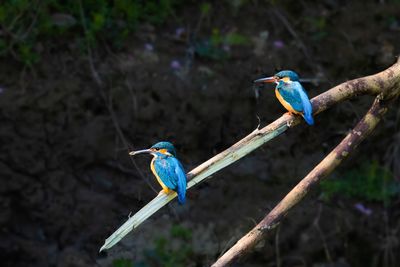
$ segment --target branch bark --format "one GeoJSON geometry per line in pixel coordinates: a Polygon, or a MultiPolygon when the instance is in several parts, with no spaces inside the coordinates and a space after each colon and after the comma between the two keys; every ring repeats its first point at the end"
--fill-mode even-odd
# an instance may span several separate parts
{"type": "Polygon", "coordinates": [[[399,60],[394,66],[378,74],[350,81],[335,87],[327,92],[322,94],[313,100],[313,106],[316,107],[317,113],[338,102],[353,96],[366,93],[371,94],[378,94],[371,108],[356,126],[341,142],[336,148],[332,151],[302,180],[292,189],[274,209],[265,216],[263,220],[248,233],[244,236],[230,249],[221,256],[212,266],[215,267],[230,266],[242,257],[252,251],[257,243],[267,236],[270,230],[277,226],[290,209],[301,201],[313,186],[317,185],[320,181],[332,172],[375,128],[387,110],[388,104],[394,98],[398,97],[400,93],[400,71],[398,67],[399,60]]]}
{"type": "MultiPolygon", "coordinates": [[[[257,129],[241,140],[224,151],[218,154],[189,172],[187,176],[190,180],[187,187],[188,189],[203,181],[209,176],[226,167],[258,148],[270,140],[281,134],[289,128],[299,124],[302,120],[297,116],[293,116],[285,114],[270,124],[261,129],[257,129]]],[[[381,94],[382,99],[388,99],[400,95],[400,60],[389,68],[377,74],[349,81],[341,84],[317,96],[311,100],[315,115],[325,110],[338,103],[353,97],[366,94],[375,95],[381,94]]],[[[161,193],[129,219],[106,240],[100,251],[110,248],[120,241],[124,236],[137,227],[148,218],[176,197],[176,193],[167,194],[161,193]]]]}
{"type": "Polygon", "coordinates": [[[265,237],[269,230],[277,226],[282,219],[292,207],[299,203],[310,190],[314,186],[322,179],[332,172],[342,161],[346,157],[369,135],[376,126],[387,109],[385,104],[377,97],[372,107],[364,117],[357,125],[328,156],[323,159],[304,179],[295,186],[273,210],[255,227],[247,234],[243,237],[229,250],[215,262],[212,266],[216,267],[229,266],[243,256],[252,250],[257,243],[265,237]]]}

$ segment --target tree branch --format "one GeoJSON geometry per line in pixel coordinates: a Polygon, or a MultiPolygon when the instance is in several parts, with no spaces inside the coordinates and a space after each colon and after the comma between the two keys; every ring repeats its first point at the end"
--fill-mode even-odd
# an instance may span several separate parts
{"type": "MultiPolygon", "coordinates": [[[[238,160],[285,131],[290,127],[297,125],[302,120],[297,116],[293,116],[285,114],[264,128],[255,130],[247,136],[229,148],[200,165],[187,174],[189,180],[187,188],[188,189],[203,181],[211,175],[238,160]]],[[[314,114],[317,114],[340,102],[356,96],[367,94],[376,95],[381,93],[383,98],[392,98],[400,94],[400,76],[400,60],[389,68],[377,74],[357,79],[343,83],[327,91],[312,99],[314,114]]],[[[110,248],[121,240],[124,236],[137,227],[148,218],[176,197],[176,193],[167,194],[161,193],[130,218],[106,240],[100,251],[110,248]]]]}
{"type": "Polygon", "coordinates": [[[241,257],[251,251],[258,242],[264,238],[268,231],[278,225],[282,219],[293,206],[300,202],[303,198],[310,190],[314,186],[322,179],[332,172],[350,153],[354,151],[359,144],[371,133],[387,110],[387,106],[386,101],[383,101],[380,96],[377,96],[371,108],[353,130],[343,139],[341,143],[322,160],[308,175],[295,186],[273,210],[255,227],[247,234],[243,237],[211,266],[215,267],[230,266],[241,257]]]}

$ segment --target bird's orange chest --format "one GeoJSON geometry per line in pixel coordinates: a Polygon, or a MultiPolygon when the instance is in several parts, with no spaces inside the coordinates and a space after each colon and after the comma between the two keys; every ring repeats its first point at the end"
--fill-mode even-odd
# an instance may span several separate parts
{"type": "Polygon", "coordinates": [[[150,164],[151,171],[152,171],[158,182],[161,186],[162,187],[164,192],[167,193],[171,190],[164,184],[164,183],[160,177],[157,173],[154,166],[154,162],[155,158],[153,158],[150,164]]]}
{"type": "Polygon", "coordinates": [[[293,107],[283,98],[281,94],[280,94],[278,89],[275,89],[275,93],[277,98],[282,105],[290,112],[296,114],[298,114],[301,113],[293,109],[293,107]]]}

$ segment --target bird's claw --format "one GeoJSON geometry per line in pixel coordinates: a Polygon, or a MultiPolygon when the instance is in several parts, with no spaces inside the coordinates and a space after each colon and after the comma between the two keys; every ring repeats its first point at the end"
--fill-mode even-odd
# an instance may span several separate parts
{"type": "MultiPolygon", "coordinates": [[[[293,121],[291,118],[288,122],[287,120],[287,125],[289,128],[293,125],[293,121]]],[[[293,113],[289,112],[286,112],[285,115],[293,116],[293,113]]]]}

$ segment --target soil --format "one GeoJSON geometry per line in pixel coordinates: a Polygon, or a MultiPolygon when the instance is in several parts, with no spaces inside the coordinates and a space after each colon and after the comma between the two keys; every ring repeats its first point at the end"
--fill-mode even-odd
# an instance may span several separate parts
{"type": "MultiPolygon", "coordinates": [[[[188,171],[235,143],[257,127],[259,118],[262,126],[271,122],[285,112],[275,97],[272,86],[263,88],[255,99],[252,80],[282,69],[294,69],[303,78],[317,78],[317,83],[303,83],[311,98],[346,80],[375,73],[393,64],[400,51],[400,5],[395,1],[346,2],[342,1],[288,2],[265,6],[256,0],[234,12],[228,12],[222,3],[213,5],[212,15],[203,20],[196,39],[208,38],[214,27],[225,33],[233,31],[252,38],[247,45],[233,45],[224,48],[231,54],[227,59],[213,60],[192,53],[192,42],[185,39],[199,23],[199,11],[193,7],[182,8],[172,20],[159,27],[143,24],[126,42],[124,49],[116,51],[106,45],[95,48],[91,57],[60,41],[49,48],[45,47],[40,62],[32,68],[25,67],[11,58],[0,62],[0,103],[1,181],[0,208],[2,266],[119,266],[117,259],[129,259],[137,266],[178,266],[159,259],[152,261],[148,251],[157,251],[157,239],[166,238],[170,250],[178,251],[184,245],[190,247],[190,256],[176,261],[183,266],[208,266],[250,229],[302,178],[334,147],[365,113],[374,98],[367,96],[338,105],[315,118],[315,126],[302,125],[294,128],[238,162],[217,173],[208,181],[190,191],[186,205],[180,206],[175,202],[160,211],[107,253],[99,254],[98,250],[109,235],[126,220],[129,214],[137,211],[156,195],[159,188],[149,169],[150,158],[144,156],[130,159],[127,151],[145,148],[160,140],[168,140],[176,145],[178,156],[188,171]],[[190,232],[190,238],[182,239],[170,233],[176,224],[190,232]],[[176,37],[175,32],[180,27],[186,29],[188,35],[176,37]],[[316,18],[323,19],[324,25],[313,22],[316,18]],[[92,78],[96,72],[101,81],[92,78]]],[[[315,188],[301,204],[292,211],[274,233],[238,266],[400,266],[399,196],[388,207],[378,202],[363,202],[372,212],[369,216],[362,213],[353,206],[363,200],[341,197],[328,202],[320,200],[321,191],[315,188]]],[[[350,169],[359,168],[363,162],[375,160],[391,169],[396,178],[400,180],[399,154],[391,153],[393,146],[400,144],[399,105],[397,100],[378,128],[332,176],[339,176],[350,169]]]]}

